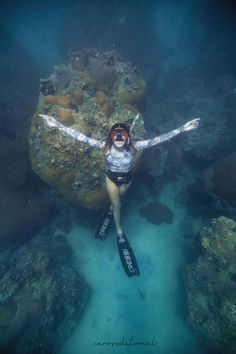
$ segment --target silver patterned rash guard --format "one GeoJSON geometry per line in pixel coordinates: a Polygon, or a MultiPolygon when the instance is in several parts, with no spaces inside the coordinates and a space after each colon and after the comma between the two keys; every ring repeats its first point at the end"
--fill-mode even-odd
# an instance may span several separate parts
{"type": "Polygon", "coordinates": [[[118,148],[114,145],[112,145],[110,151],[108,151],[106,155],[107,159],[107,164],[110,171],[115,172],[119,172],[124,173],[128,172],[132,169],[133,165],[134,155],[131,151],[132,150],[127,150],[124,148],[118,148]]]}
{"type": "MultiPolygon", "coordinates": [[[[124,147],[120,148],[112,145],[111,149],[106,154],[108,168],[113,172],[119,172],[124,173],[128,172],[132,169],[133,165],[134,157],[134,153],[131,149],[127,151],[124,147]]],[[[92,147],[96,148],[101,149],[105,148],[106,144],[105,140],[99,140],[88,137],[76,130],[65,126],[59,122],[54,118],[50,116],[40,114],[48,126],[56,128],[61,131],[67,134],[80,142],[86,143],[92,147]]],[[[180,133],[184,131],[182,126],[179,128],[151,139],[137,141],[132,144],[137,152],[151,147],[169,140],[180,133]]]]}

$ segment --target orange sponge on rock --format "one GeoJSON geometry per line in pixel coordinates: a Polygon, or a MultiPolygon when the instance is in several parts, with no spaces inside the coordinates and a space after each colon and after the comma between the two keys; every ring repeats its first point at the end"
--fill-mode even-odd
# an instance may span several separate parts
{"type": "Polygon", "coordinates": [[[66,108],[69,107],[70,103],[70,101],[69,97],[65,96],[58,96],[57,101],[58,105],[59,105],[66,108]]]}
{"type": "Polygon", "coordinates": [[[55,104],[55,106],[58,102],[58,97],[53,95],[48,95],[44,97],[44,103],[47,104],[55,104]]]}
{"type": "Polygon", "coordinates": [[[84,95],[82,91],[80,90],[76,90],[72,92],[70,96],[70,98],[72,102],[72,103],[76,103],[82,105],[84,101],[84,95]]]}
{"type": "Polygon", "coordinates": [[[74,118],[71,112],[72,111],[66,110],[61,110],[60,112],[59,110],[58,117],[58,121],[59,121],[63,124],[67,126],[69,126],[73,124],[74,124],[74,118]]]}

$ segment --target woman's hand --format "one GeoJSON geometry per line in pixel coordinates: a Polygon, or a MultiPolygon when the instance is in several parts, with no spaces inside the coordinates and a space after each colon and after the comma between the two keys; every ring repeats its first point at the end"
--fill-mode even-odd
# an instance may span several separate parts
{"type": "Polygon", "coordinates": [[[58,127],[58,121],[54,118],[50,116],[41,114],[38,115],[43,118],[43,119],[47,124],[48,126],[53,127],[58,127]]]}
{"type": "Polygon", "coordinates": [[[188,122],[182,126],[183,131],[187,131],[197,128],[200,120],[200,118],[196,118],[188,122]]]}

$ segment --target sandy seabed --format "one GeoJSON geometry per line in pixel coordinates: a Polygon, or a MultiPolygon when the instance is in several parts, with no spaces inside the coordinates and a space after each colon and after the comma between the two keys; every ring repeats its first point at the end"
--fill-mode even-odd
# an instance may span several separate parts
{"type": "Polygon", "coordinates": [[[79,269],[84,275],[92,290],[92,296],[82,319],[73,334],[61,350],[60,354],[104,354],[108,353],[121,354],[131,353],[138,354],[204,354],[204,350],[185,324],[184,319],[186,315],[185,294],[182,277],[183,268],[187,261],[187,255],[193,246],[193,239],[184,238],[179,231],[179,225],[186,214],[184,209],[177,209],[174,205],[173,200],[179,186],[175,184],[169,184],[162,191],[159,201],[171,208],[174,213],[174,220],[172,224],[153,225],[139,215],[139,209],[142,205],[133,205],[129,200],[128,214],[123,223],[125,232],[134,251],[139,264],[141,275],[137,277],[128,278],[122,268],[116,246],[116,236],[113,228],[105,242],[95,239],[91,229],[74,226],[67,238],[76,254],[79,269]]]}

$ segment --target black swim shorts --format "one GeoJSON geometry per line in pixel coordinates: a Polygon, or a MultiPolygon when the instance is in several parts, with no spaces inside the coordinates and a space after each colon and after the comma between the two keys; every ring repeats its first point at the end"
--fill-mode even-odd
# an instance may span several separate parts
{"type": "Polygon", "coordinates": [[[128,173],[115,172],[108,170],[107,175],[107,177],[119,187],[124,184],[128,184],[132,179],[133,176],[132,171],[126,172],[128,173]]]}

